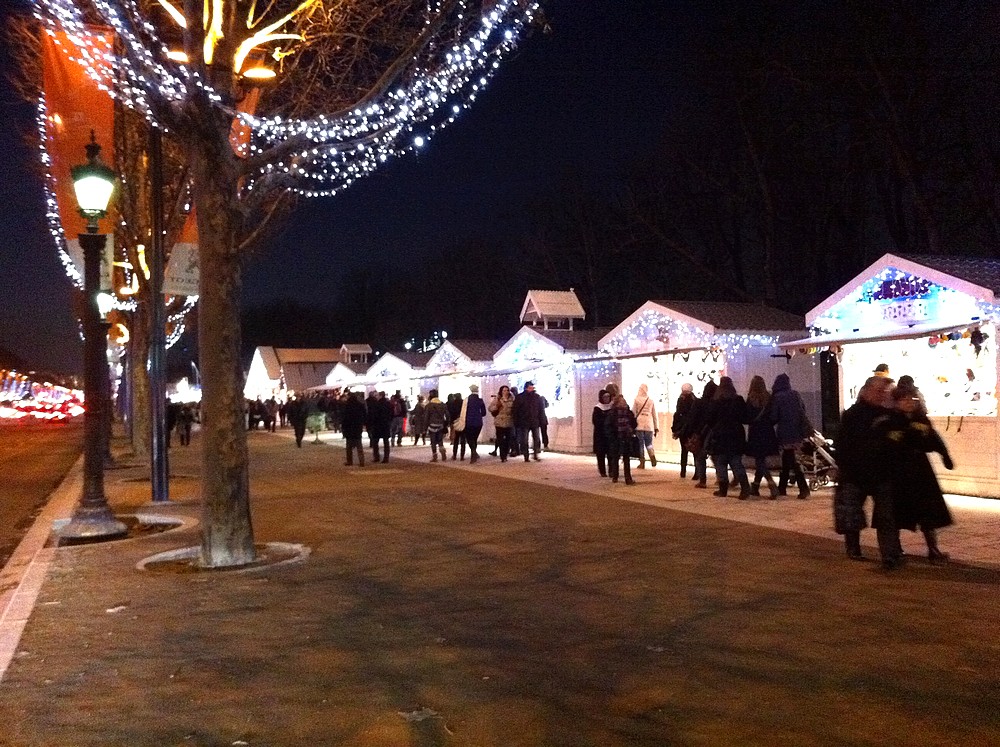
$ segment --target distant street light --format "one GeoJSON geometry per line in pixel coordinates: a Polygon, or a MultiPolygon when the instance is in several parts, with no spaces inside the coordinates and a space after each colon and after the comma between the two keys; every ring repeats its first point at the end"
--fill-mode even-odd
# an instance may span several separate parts
{"type": "Polygon", "coordinates": [[[71,168],[80,213],[87,219],[87,232],[78,235],[84,258],[84,386],[86,410],[84,416],[84,481],[82,495],[70,522],[59,532],[62,537],[73,539],[106,539],[126,535],[126,525],[116,520],[108,505],[104,490],[105,431],[110,402],[105,384],[109,376],[106,351],[107,324],[102,317],[100,304],[108,299],[101,299],[100,278],[101,257],[108,236],[98,233],[98,220],[104,217],[115,186],[115,173],[99,159],[100,148],[91,132],[91,141],[86,147],[88,163],[71,168]]]}

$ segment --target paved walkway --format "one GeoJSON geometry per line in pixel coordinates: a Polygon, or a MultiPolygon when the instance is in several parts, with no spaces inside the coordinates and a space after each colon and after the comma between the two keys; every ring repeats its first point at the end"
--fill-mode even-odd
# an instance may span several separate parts
{"type": "Polygon", "coordinates": [[[941,537],[958,562],[935,567],[917,558],[898,573],[847,561],[829,529],[831,499],[820,491],[810,500],[720,500],[681,481],[672,467],[638,472],[634,488],[603,482],[586,458],[545,453],[541,462],[426,463],[430,449],[404,447],[386,464],[347,469],[336,438],[297,449],[286,434],[250,435],[253,516],[257,541],[303,543],[313,551],[305,563],[243,574],[136,570],[145,557],[198,543],[197,445],[171,450],[171,505],[149,507],[150,486],[140,470],[115,472],[107,480],[108,497],[118,513],[156,512],[189,522],[178,530],[122,542],[58,549],[44,546],[48,523],[66,515],[80,489],[78,471],[68,479],[16,556],[24,572],[4,609],[11,661],[0,681],[0,747],[293,746],[661,747],[665,745],[1000,745],[1000,650],[995,642],[1000,613],[996,504],[953,499],[958,523],[941,537]]]}
{"type": "MultiPolygon", "coordinates": [[[[480,450],[481,459],[474,466],[467,461],[452,461],[448,445],[449,461],[435,465],[466,470],[590,493],[674,510],[842,541],[832,528],[832,487],[815,491],[807,501],[785,496],[775,500],[754,497],[745,501],[736,500],[734,490],[728,499],[713,498],[711,490],[695,489],[691,481],[679,478],[679,465],[659,463],[656,468],[632,469],[636,485],[613,484],[597,474],[594,457],[547,452],[541,454],[542,462],[525,462],[520,458],[501,463],[499,458],[489,456],[490,444],[480,450]]],[[[1000,500],[947,494],[946,498],[956,524],[940,531],[940,546],[957,562],[1000,568],[1000,500]]],[[[393,450],[391,458],[421,462],[430,460],[430,448],[405,444],[393,450]]],[[[921,533],[903,531],[902,540],[905,552],[916,555],[927,554],[921,533]]],[[[874,530],[863,532],[863,544],[875,549],[874,530]]],[[[341,444],[341,439],[336,434],[322,434],[322,443],[341,444]]]]}

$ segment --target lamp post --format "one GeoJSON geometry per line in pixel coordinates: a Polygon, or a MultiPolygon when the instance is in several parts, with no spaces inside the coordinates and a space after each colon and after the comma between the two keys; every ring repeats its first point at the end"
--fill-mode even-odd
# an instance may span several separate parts
{"type": "Polygon", "coordinates": [[[104,490],[104,469],[106,422],[110,403],[107,394],[108,369],[106,351],[106,326],[102,319],[100,304],[100,260],[108,236],[98,233],[98,220],[105,216],[115,183],[115,173],[101,162],[99,155],[101,149],[91,132],[91,141],[86,147],[88,163],[71,168],[80,213],[87,219],[87,232],[78,235],[84,258],[84,386],[86,410],[84,416],[84,481],[82,495],[70,522],[59,532],[62,537],[72,539],[107,539],[125,535],[128,527],[115,519],[108,505],[104,490]]]}

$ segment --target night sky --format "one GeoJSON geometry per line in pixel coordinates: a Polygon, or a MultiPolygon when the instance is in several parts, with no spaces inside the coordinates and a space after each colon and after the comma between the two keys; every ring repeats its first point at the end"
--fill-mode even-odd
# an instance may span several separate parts
{"type": "MultiPolygon", "coordinates": [[[[505,65],[471,110],[429,144],[419,156],[395,161],[339,197],[305,201],[267,249],[250,260],[245,280],[244,305],[291,297],[322,305],[331,304],[342,273],[360,263],[393,264],[402,272],[442,243],[468,236],[501,236],[515,224],[524,207],[571,175],[597,185],[615,181],[628,163],[640,159],[655,143],[683,66],[674,56],[679,16],[690,22],[693,13],[687,3],[658,0],[618,0],[612,3],[554,0],[546,4],[553,33],[535,33],[505,65]]],[[[81,366],[81,347],[70,305],[70,287],[45,224],[42,191],[32,152],[22,135],[33,127],[33,108],[17,101],[6,82],[0,84],[0,136],[9,146],[0,174],[0,199],[3,205],[0,281],[4,307],[0,320],[0,343],[41,369],[76,372],[81,366]]],[[[0,49],[0,63],[6,72],[9,62],[0,49]]]]}

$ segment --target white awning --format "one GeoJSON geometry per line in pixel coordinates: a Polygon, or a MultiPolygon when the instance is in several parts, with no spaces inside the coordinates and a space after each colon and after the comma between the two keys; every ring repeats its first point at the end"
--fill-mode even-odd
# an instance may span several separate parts
{"type": "Polygon", "coordinates": [[[961,330],[985,320],[969,320],[971,321],[955,322],[949,324],[933,323],[918,324],[909,327],[873,333],[858,330],[814,336],[796,340],[778,343],[778,347],[782,349],[811,348],[823,348],[845,344],[912,339],[961,330]]]}

